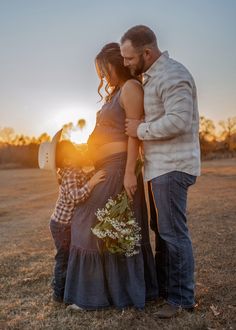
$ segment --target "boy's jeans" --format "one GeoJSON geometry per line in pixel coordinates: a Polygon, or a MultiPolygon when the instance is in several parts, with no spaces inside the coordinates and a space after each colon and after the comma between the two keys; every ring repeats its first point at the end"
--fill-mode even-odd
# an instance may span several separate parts
{"type": "Polygon", "coordinates": [[[191,239],[188,231],[186,215],[187,193],[189,187],[196,182],[196,177],[183,172],[173,171],[155,178],[151,180],[152,190],[158,213],[158,226],[151,224],[152,228],[156,229],[156,263],[160,295],[164,296],[170,304],[181,306],[184,308],[189,308],[194,306],[194,260],[191,239]]]}
{"type": "Polygon", "coordinates": [[[63,299],[64,293],[65,284],[67,268],[69,256],[71,237],[71,224],[62,224],[52,220],[50,222],[50,228],[52,236],[53,237],[57,253],[56,252],[55,259],[54,275],[53,284],[53,288],[55,296],[63,299]]]}

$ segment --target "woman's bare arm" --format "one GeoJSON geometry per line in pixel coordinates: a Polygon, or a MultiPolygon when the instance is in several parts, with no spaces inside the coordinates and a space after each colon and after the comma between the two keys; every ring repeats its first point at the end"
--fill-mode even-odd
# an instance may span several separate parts
{"type": "MultiPolygon", "coordinates": [[[[144,113],[143,106],[143,89],[140,83],[134,80],[129,80],[123,85],[120,100],[122,106],[125,110],[126,114],[126,118],[133,119],[141,119],[144,113]]],[[[124,186],[129,197],[131,200],[137,188],[137,180],[135,174],[135,169],[136,161],[138,156],[140,141],[136,138],[130,137],[128,138],[127,159],[125,173],[124,182],[124,186]]]]}

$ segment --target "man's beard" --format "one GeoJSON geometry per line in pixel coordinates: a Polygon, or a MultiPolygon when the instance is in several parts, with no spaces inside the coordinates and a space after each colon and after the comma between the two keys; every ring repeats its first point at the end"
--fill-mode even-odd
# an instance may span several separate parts
{"type": "Polygon", "coordinates": [[[143,57],[143,55],[140,55],[140,58],[138,63],[136,67],[137,68],[131,68],[130,70],[132,75],[137,76],[141,75],[145,70],[144,67],[145,69],[145,63],[143,57]]]}

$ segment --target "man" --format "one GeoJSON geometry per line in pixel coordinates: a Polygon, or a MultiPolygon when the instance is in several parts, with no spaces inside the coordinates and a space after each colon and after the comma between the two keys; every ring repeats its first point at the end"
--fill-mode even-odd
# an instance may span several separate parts
{"type": "Polygon", "coordinates": [[[170,58],[167,51],[162,53],[158,47],[155,34],[151,29],[140,24],[128,30],[121,39],[121,53],[124,59],[124,65],[130,68],[131,72],[136,75],[143,75],[145,122],[130,119],[126,119],[126,133],[130,136],[137,137],[143,141],[145,162],[145,180],[150,182],[155,203],[158,213],[158,224],[156,232],[157,252],[156,257],[160,296],[166,301],[156,314],[161,318],[168,318],[176,315],[182,309],[193,310],[195,304],[194,299],[194,262],[191,239],[188,231],[186,215],[187,194],[189,186],[195,183],[196,179],[200,172],[199,121],[196,87],[192,76],[184,66],[170,58]]]}

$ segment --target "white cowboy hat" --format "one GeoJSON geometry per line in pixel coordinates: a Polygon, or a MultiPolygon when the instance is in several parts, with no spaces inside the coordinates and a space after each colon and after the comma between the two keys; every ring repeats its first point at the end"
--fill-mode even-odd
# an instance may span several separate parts
{"type": "Polygon", "coordinates": [[[52,170],[55,174],[56,172],[56,150],[57,142],[60,140],[61,136],[62,130],[61,128],[53,137],[51,142],[44,142],[40,144],[38,154],[38,164],[40,169],[48,170],[52,170]]]}

